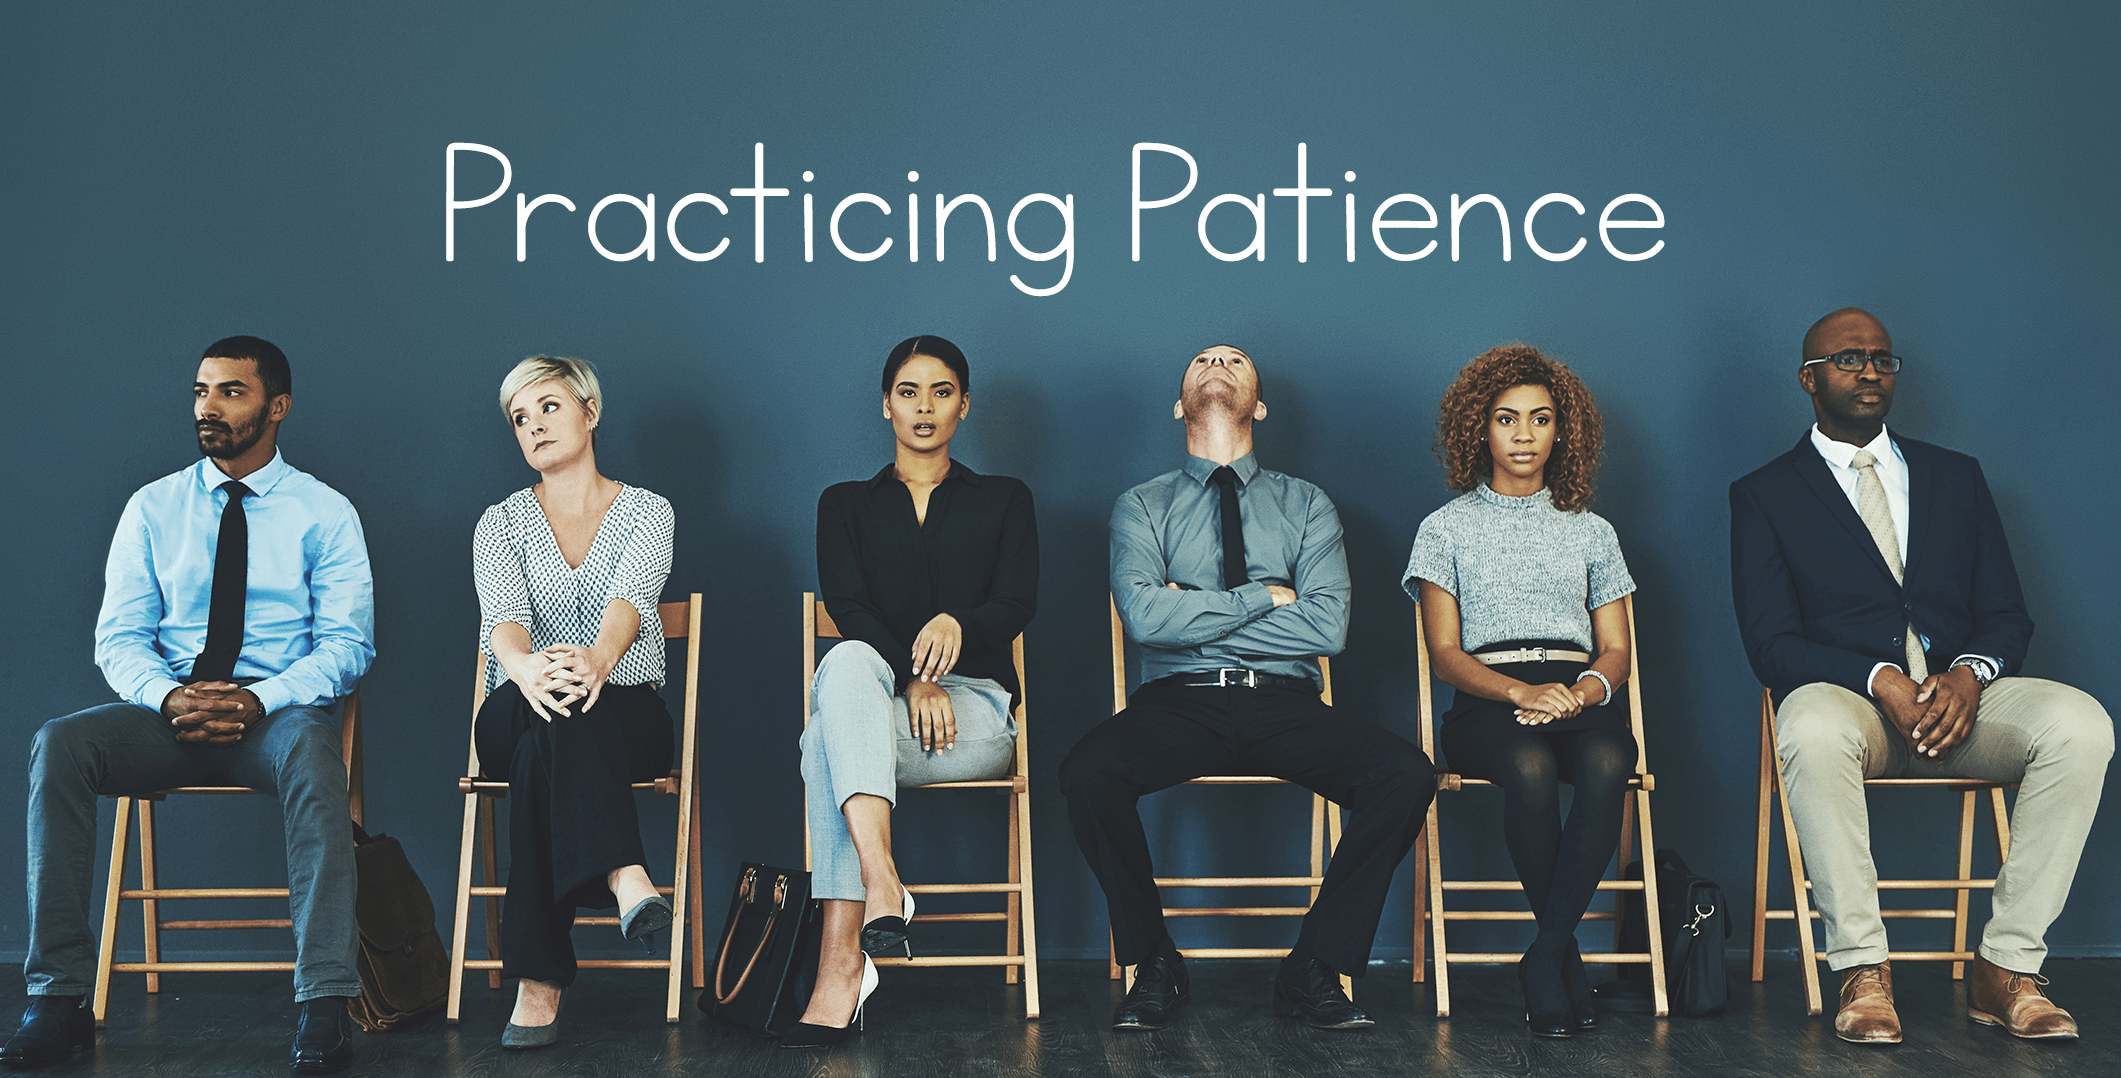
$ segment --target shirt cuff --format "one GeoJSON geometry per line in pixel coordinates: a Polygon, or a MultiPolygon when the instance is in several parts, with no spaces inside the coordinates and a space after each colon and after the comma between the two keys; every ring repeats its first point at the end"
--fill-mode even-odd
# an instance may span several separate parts
{"type": "Polygon", "coordinates": [[[1245,604],[1245,613],[1248,618],[1256,618],[1275,608],[1272,595],[1264,583],[1254,581],[1241,585],[1231,592],[1245,604]]]}
{"type": "Polygon", "coordinates": [[[1875,665],[1866,681],[1866,694],[1875,697],[1874,685],[1875,679],[1880,671],[1890,668],[1898,671],[1903,669],[1899,665],[1888,662],[1880,662],[1875,665]]]}
{"type": "Polygon", "coordinates": [[[132,701],[139,706],[160,713],[164,702],[171,693],[181,687],[181,683],[172,679],[164,678],[153,678],[142,687],[132,701]]]}
{"type": "Polygon", "coordinates": [[[293,699],[279,678],[268,678],[245,687],[259,700],[261,715],[270,715],[292,704],[293,699]]]}

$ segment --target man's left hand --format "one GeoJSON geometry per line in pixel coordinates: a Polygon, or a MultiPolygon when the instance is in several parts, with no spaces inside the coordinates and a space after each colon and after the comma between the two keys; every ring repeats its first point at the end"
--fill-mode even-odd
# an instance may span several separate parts
{"type": "Polygon", "coordinates": [[[1926,679],[1916,697],[1916,703],[1927,706],[1910,734],[1918,754],[1934,758],[1963,742],[1971,732],[1978,710],[1981,688],[1970,667],[1958,666],[1926,679]]]}

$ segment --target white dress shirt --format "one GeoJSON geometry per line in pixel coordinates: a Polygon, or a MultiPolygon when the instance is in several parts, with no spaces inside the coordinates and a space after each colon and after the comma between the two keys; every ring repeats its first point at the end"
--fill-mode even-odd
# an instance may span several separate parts
{"type": "MultiPolygon", "coordinates": [[[[1875,459],[1874,469],[1883,487],[1887,508],[1891,517],[1903,567],[1910,556],[1909,470],[1904,457],[1885,428],[1869,444],[1860,447],[1828,438],[1815,423],[1810,434],[1812,444],[1829,466],[1829,471],[1861,516],[1858,492],[1860,471],[1851,465],[1858,450],[1867,450],[1875,459]]],[[[1954,660],[1954,667],[1969,659],[1986,665],[1976,672],[1991,680],[2002,666],[1998,660],[1987,656],[1963,655],[1954,660]]],[[[1867,686],[1874,682],[1878,671],[1885,668],[1904,669],[1900,664],[1880,661],[1872,670],[1867,686]]],[[[1926,651],[1930,640],[1924,635],[1922,641],[1926,651]]]]}

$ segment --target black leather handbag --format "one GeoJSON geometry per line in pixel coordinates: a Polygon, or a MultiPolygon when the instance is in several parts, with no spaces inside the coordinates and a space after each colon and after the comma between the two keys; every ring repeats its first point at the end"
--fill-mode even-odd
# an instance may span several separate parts
{"type": "Polygon", "coordinates": [[[718,1020],[764,1037],[776,1037],[800,1020],[813,990],[822,934],[822,907],[811,899],[811,873],[746,862],[741,867],[707,989],[699,996],[699,1008],[718,1020]]]}
{"type": "MultiPolygon", "coordinates": [[[[1729,995],[1724,962],[1725,942],[1732,928],[1724,890],[1715,882],[1694,874],[1675,850],[1657,850],[1656,865],[1669,1011],[1674,1016],[1721,1016],[1728,1004],[1729,995]]],[[[1617,1011],[1652,1011],[1650,972],[1646,965],[1628,965],[1620,976],[1594,990],[1602,1005],[1617,1011]]],[[[1639,892],[1621,893],[1620,930],[1616,950],[1624,952],[1648,950],[1647,920],[1639,892]]],[[[1642,879],[1642,862],[1633,862],[1622,872],[1623,879],[1642,879]]]]}

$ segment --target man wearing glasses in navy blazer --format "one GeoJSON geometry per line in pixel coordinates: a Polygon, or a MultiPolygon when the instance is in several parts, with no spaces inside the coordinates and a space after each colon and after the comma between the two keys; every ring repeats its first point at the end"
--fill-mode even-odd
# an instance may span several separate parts
{"type": "Polygon", "coordinates": [[[1993,910],[1968,976],[1969,1018],[2028,1039],[2075,1039],[2073,1017],[2039,992],[2046,931],[2064,906],[2097,806],[2114,743],[2112,721],[2093,697],[2058,682],[2020,676],[2032,629],[1997,509],[1975,458],[1888,432],[1884,426],[1902,364],[1882,323],[1865,311],[1849,307],[1819,319],[1806,334],[1797,381],[1812,400],[1816,423],[1793,449],[1730,486],[1733,591],[1739,626],[1752,668],[1777,701],[1777,756],[1826,935],[1828,964],[1845,975],[1835,1024],[1838,1037],[1861,1044],[1901,1041],[1862,783],[1868,777],[1953,777],[2022,784],[2013,816],[2012,843],[1993,892],[1993,910]]]}

